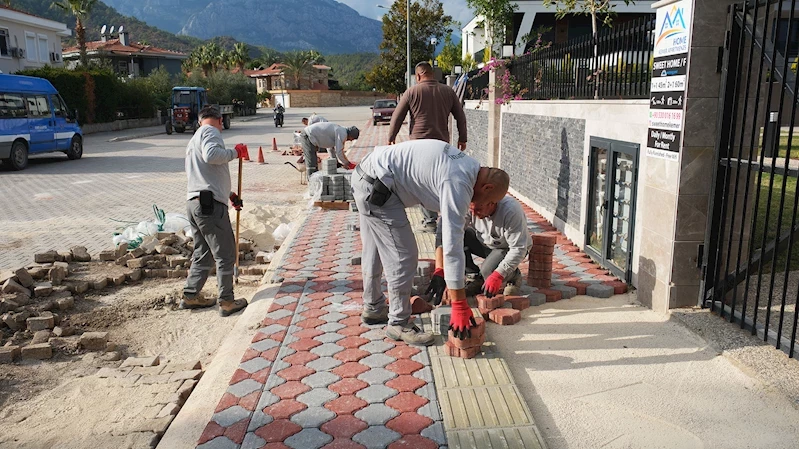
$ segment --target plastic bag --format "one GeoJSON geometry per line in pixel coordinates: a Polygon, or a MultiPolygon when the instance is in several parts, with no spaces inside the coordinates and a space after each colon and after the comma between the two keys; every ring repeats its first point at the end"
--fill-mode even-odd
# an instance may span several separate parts
{"type": "Polygon", "coordinates": [[[190,223],[188,217],[185,215],[177,213],[167,213],[165,216],[165,221],[163,225],[163,232],[177,232],[181,230],[185,231],[190,228],[190,223]]]}
{"type": "Polygon", "coordinates": [[[159,232],[158,228],[158,224],[151,221],[142,221],[136,226],[135,231],[140,235],[153,235],[159,232]]]}
{"type": "Polygon", "coordinates": [[[308,191],[306,197],[312,203],[320,200],[321,194],[322,196],[324,186],[322,180],[324,175],[319,171],[314,173],[309,177],[308,184],[308,191]]]}
{"type": "Polygon", "coordinates": [[[286,238],[289,234],[292,228],[286,223],[281,223],[273,232],[272,234],[275,241],[275,245],[281,244],[286,238]]]}

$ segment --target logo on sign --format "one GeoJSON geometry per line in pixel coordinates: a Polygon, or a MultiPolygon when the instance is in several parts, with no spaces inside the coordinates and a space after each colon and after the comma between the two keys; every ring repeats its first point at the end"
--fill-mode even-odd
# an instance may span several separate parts
{"type": "Polygon", "coordinates": [[[671,10],[666,12],[665,17],[661,25],[656,42],[656,46],[664,40],[678,35],[687,33],[687,28],[684,17],[684,8],[674,5],[671,10]]]}

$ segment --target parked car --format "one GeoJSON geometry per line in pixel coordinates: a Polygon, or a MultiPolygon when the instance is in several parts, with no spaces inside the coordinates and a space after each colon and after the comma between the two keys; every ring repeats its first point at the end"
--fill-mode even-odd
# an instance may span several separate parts
{"type": "Polygon", "coordinates": [[[381,100],[376,100],[374,104],[371,108],[373,117],[373,125],[376,125],[380,122],[390,122],[394,112],[397,106],[397,101],[392,99],[383,99],[381,100]]]}
{"type": "Polygon", "coordinates": [[[0,74],[0,159],[14,170],[21,170],[27,167],[29,154],[35,154],[51,152],[64,152],[70,160],[81,159],[83,151],[82,132],[77,120],[77,112],[71,112],[54,86],[46,79],[25,76],[0,74]]]}

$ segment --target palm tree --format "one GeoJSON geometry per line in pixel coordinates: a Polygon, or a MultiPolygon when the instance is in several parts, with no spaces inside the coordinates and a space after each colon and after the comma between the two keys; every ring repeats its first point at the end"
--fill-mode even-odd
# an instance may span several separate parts
{"type": "Polygon", "coordinates": [[[97,0],[61,0],[52,4],[52,6],[61,9],[74,16],[76,21],[75,27],[76,37],[78,43],[80,55],[80,62],[84,67],[88,65],[88,60],[86,46],[85,28],[83,23],[87,18],[97,0]]]}
{"type": "Polygon", "coordinates": [[[304,73],[311,64],[311,60],[307,52],[299,51],[294,51],[286,54],[284,57],[283,64],[286,72],[293,80],[298,90],[300,87],[300,81],[304,73]]]}
{"type": "Polygon", "coordinates": [[[229,58],[229,62],[232,66],[236,66],[241,74],[244,72],[245,64],[251,60],[246,44],[240,42],[235,44],[233,49],[228,53],[229,58]]]}

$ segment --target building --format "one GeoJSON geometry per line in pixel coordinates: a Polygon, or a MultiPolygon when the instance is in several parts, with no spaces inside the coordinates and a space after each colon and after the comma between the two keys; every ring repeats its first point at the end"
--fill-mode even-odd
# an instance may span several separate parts
{"type": "Polygon", "coordinates": [[[66,24],[32,15],[9,7],[0,5],[0,70],[4,73],[14,73],[20,70],[38,68],[48,65],[55,66],[63,66],[61,46],[61,38],[72,36],[66,24]]]}
{"type": "Polygon", "coordinates": [[[294,85],[295,81],[292,76],[286,74],[285,65],[280,63],[276,63],[264,69],[248,70],[244,73],[251,78],[255,79],[258,93],[268,91],[274,94],[286,90],[329,90],[328,78],[331,68],[324,65],[314,64],[311,70],[300,78],[299,86],[294,85]]]}
{"type": "MultiPolygon", "coordinates": [[[[514,44],[514,52],[517,56],[525,53],[528,48],[528,39],[534,30],[549,29],[544,35],[544,41],[548,42],[559,43],[592,33],[591,16],[581,15],[572,15],[559,20],[555,16],[555,6],[546,7],[543,0],[521,0],[515,2],[518,6],[514,14],[513,29],[508,35],[505,44],[514,44]]],[[[483,62],[483,54],[486,44],[486,36],[482,16],[476,16],[462,30],[462,58],[470,53],[477,62],[483,62]]],[[[621,1],[613,1],[617,15],[614,19],[614,23],[621,23],[643,17],[654,17],[654,11],[652,7],[654,0],[638,0],[633,4],[627,5],[621,1]]],[[[497,47],[504,42],[494,42],[497,47]]]]}
{"type": "MultiPolygon", "coordinates": [[[[113,69],[119,76],[130,77],[146,76],[152,72],[163,67],[172,75],[177,75],[181,73],[181,64],[189,55],[178,52],[130,41],[129,33],[124,31],[119,32],[117,38],[112,38],[112,34],[103,34],[100,41],[87,42],[86,46],[89,59],[96,60],[108,60],[111,64],[113,69]]],[[[78,46],[63,49],[63,59],[68,67],[73,67],[78,64],[80,56],[78,46]]]]}

